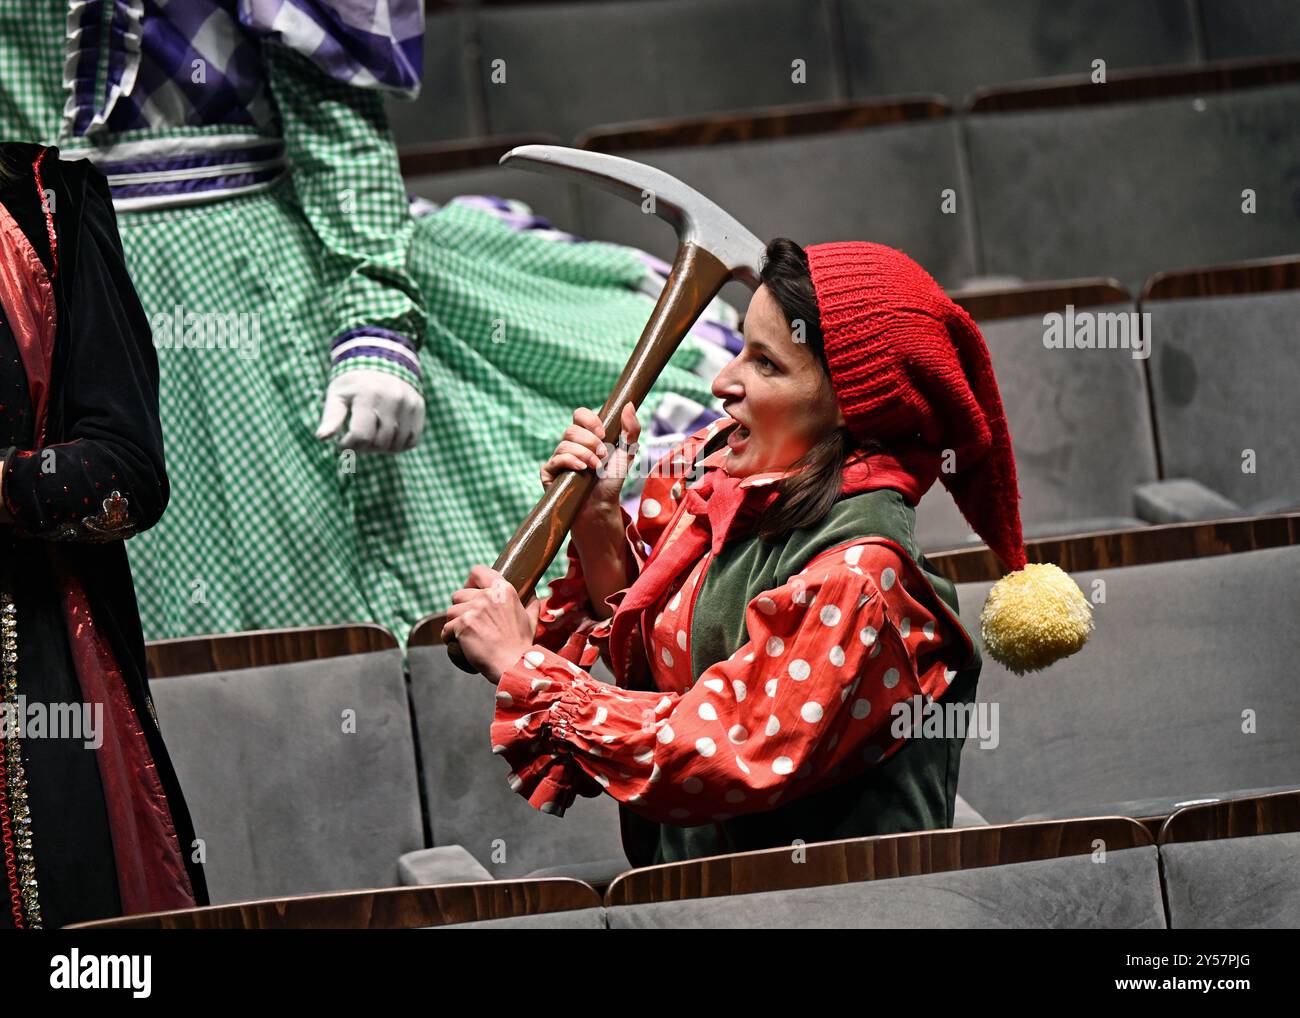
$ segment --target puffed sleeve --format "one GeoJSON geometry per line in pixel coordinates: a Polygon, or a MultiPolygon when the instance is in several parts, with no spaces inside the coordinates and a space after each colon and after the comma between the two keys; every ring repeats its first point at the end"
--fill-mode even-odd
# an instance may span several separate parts
{"type": "Polygon", "coordinates": [[[419,352],[427,321],[420,292],[405,268],[415,229],[380,94],[331,79],[306,56],[273,42],[263,44],[271,87],[280,115],[296,194],[321,247],[323,268],[332,298],[331,377],[357,368],[384,371],[420,388],[419,352]]]}
{"type": "Polygon", "coordinates": [[[158,404],[159,370],[149,322],[128,275],[106,182],[98,171],[88,171],[76,263],[69,276],[65,305],[70,326],[60,337],[69,344],[66,373],[54,396],[61,408],[61,442],[30,450],[11,451],[0,473],[0,491],[17,533],[33,538],[98,542],[122,539],[152,526],[161,517],[169,498],[158,404]]]}
{"type": "MultiPolygon", "coordinates": [[[[749,641],[727,660],[711,665],[685,694],[624,690],[598,681],[546,648],[534,647],[500,677],[492,748],[511,764],[510,784],[538,809],[561,814],[577,794],[608,793],[650,821],[692,825],[772,808],[781,802],[846,779],[892,755],[901,744],[893,708],[923,694],[921,671],[949,682],[955,670],[931,667],[931,643],[938,637],[931,620],[917,622],[915,638],[905,637],[895,606],[913,602],[895,579],[903,577],[907,562],[886,546],[869,542],[817,556],[801,574],[752,598],[744,608],[749,641]]],[[[925,694],[941,695],[934,678],[926,678],[925,694]]]]}

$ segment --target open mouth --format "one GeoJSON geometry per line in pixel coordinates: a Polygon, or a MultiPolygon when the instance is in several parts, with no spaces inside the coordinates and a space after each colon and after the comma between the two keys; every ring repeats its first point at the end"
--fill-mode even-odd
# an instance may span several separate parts
{"type": "Polygon", "coordinates": [[[727,443],[733,450],[742,447],[745,443],[749,436],[749,429],[745,426],[739,424],[728,433],[727,443]]]}

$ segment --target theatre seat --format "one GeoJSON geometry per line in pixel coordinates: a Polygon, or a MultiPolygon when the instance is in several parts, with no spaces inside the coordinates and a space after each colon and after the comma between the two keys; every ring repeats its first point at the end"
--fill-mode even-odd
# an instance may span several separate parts
{"type": "MultiPolygon", "coordinates": [[[[1300,632],[1294,625],[1295,605],[1300,603],[1300,545],[1072,574],[1087,597],[1092,598],[1096,629],[1084,649],[1040,673],[1017,678],[985,655],[977,699],[999,709],[997,748],[968,743],[961,762],[960,793],[994,824],[1030,815],[1099,815],[1136,800],[1173,800],[1221,795],[1226,790],[1283,787],[1300,783],[1300,690],[1295,683],[1295,662],[1300,659],[1300,632]]],[[[973,635],[979,633],[979,617],[990,583],[965,583],[958,586],[962,617],[973,635]]]]}
{"type": "Polygon", "coordinates": [[[610,929],[653,928],[862,928],[1106,928],[1153,929],[1165,927],[1156,849],[1150,834],[1131,820],[1107,819],[920,832],[731,855],[637,870],[620,877],[606,893],[607,916],[610,929]]]}
{"type": "Polygon", "coordinates": [[[164,736],[202,844],[207,882],[214,904],[270,896],[397,885],[397,857],[424,845],[417,775],[400,649],[392,635],[376,625],[357,625],[154,642],[148,646],[151,692],[164,736]]]}
{"type": "MultiPolygon", "coordinates": [[[[509,788],[509,767],[501,757],[491,754],[490,725],[494,710],[494,688],[479,675],[461,672],[452,664],[443,645],[432,642],[442,627],[426,621],[413,630],[408,654],[411,688],[434,845],[463,845],[494,878],[520,877],[538,872],[570,876],[578,874],[602,883],[629,867],[623,852],[616,800],[609,797],[579,798],[562,818],[542,813],[509,788]]],[[[607,681],[612,681],[602,663],[592,672],[607,681]]]]}
{"type": "Polygon", "coordinates": [[[1300,790],[1183,808],[1168,819],[1160,832],[1159,845],[1170,923],[1173,928],[1260,929],[1293,929],[1300,925],[1300,832],[1300,790]]]}

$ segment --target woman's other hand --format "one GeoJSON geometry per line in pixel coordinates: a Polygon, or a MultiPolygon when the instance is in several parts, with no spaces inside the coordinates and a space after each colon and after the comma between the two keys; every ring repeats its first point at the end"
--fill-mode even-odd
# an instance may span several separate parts
{"type": "Polygon", "coordinates": [[[457,640],[467,660],[494,685],[503,671],[514,664],[533,644],[541,602],[535,597],[524,607],[515,588],[498,571],[477,564],[471,570],[465,587],[454,593],[442,634],[444,643],[452,636],[457,640]]]}

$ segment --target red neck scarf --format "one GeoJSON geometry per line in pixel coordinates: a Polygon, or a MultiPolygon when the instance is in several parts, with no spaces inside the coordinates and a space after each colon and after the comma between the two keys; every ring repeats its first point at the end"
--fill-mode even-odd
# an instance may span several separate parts
{"type": "MultiPolygon", "coordinates": [[[[632,659],[633,642],[639,630],[644,632],[643,619],[694,566],[702,554],[716,555],[728,540],[751,534],[758,519],[780,497],[776,482],[793,471],[766,473],[744,478],[727,474],[724,459],[718,467],[707,471],[700,482],[686,490],[679,512],[693,517],[685,528],[679,531],[679,517],[675,517],[636,581],[628,588],[611,622],[610,652],[616,678],[624,686],[632,659]]],[[[856,454],[844,465],[841,498],[879,489],[897,489],[915,506],[938,477],[939,453],[918,443],[897,453],[856,454]]]]}

